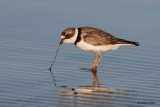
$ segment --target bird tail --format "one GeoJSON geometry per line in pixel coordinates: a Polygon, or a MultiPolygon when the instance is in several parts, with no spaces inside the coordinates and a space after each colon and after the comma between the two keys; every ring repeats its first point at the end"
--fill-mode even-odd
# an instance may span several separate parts
{"type": "Polygon", "coordinates": [[[139,42],[135,42],[122,39],[119,39],[118,45],[119,44],[128,44],[136,46],[139,46],[141,44],[139,42]]]}

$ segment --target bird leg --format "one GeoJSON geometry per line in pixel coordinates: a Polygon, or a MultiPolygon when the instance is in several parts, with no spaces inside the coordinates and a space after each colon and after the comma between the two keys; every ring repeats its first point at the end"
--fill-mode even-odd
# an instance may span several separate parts
{"type": "Polygon", "coordinates": [[[102,54],[101,56],[100,52],[98,52],[99,56],[99,59],[95,67],[97,70],[98,65],[100,62],[102,58],[102,54]]]}
{"type": "Polygon", "coordinates": [[[97,70],[95,67],[98,57],[96,51],[95,53],[95,60],[93,65],[91,69],[91,71],[93,71],[97,70]]]}
{"type": "Polygon", "coordinates": [[[97,87],[100,87],[100,83],[99,83],[97,75],[97,71],[96,70],[92,71],[94,81],[93,79],[93,86],[95,87],[97,83],[97,87]]]}

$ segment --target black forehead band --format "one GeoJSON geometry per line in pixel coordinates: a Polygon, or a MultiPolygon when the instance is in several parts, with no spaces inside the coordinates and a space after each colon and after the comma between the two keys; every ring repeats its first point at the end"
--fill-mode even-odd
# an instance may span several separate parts
{"type": "Polygon", "coordinates": [[[65,35],[65,32],[62,32],[61,35],[65,35]]]}

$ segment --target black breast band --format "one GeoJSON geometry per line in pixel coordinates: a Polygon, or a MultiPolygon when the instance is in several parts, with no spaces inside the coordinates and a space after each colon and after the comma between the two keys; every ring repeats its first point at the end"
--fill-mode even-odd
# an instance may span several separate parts
{"type": "Polygon", "coordinates": [[[79,41],[80,43],[81,37],[81,28],[77,28],[78,30],[78,35],[76,40],[74,44],[76,45],[79,41]]]}

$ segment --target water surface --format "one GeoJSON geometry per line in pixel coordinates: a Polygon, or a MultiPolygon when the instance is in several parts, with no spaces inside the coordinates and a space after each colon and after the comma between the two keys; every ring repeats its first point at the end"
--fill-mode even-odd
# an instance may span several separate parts
{"type": "Polygon", "coordinates": [[[100,1],[92,0],[93,1],[88,0],[84,2],[71,0],[67,1],[63,0],[57,0],[53,1],[49,0],[42,1],[37,0],[31,1],[33,0],[0,0],[0,7],[1,12],[0,17],[0,106],[5,107],[38,107],[69,106],[97,106],[130,107],[159,107],[160,105],[160,78],[159,80],[160,72],[160,43],[160,29],[160,16],[159,12],[160,8],[160,2],[156,0],[136,0],[132,1],[126,0],[121,0],[117,1],[113,0],[100,1]],[[92,73],[87,70],[79,70],[82,68],[91,68],[94,61],[94,53],[85,52],[82,50],[71,44],[63,44],[59,51],[58,55],[51,74],[48,69],[55,55],[60,39],[60,34],[65,28],[76,26],[74,27],[84,26],[90,26],[99,28],[108,32],[120,38],[141,42],[141,46],[137,47],[131,46],[125,46],[116,51],[107,52],[102,54],[103,58],[98,68],[97,77],[100,84],[95,86],[93,83],[94,79],[92,73]]]}

